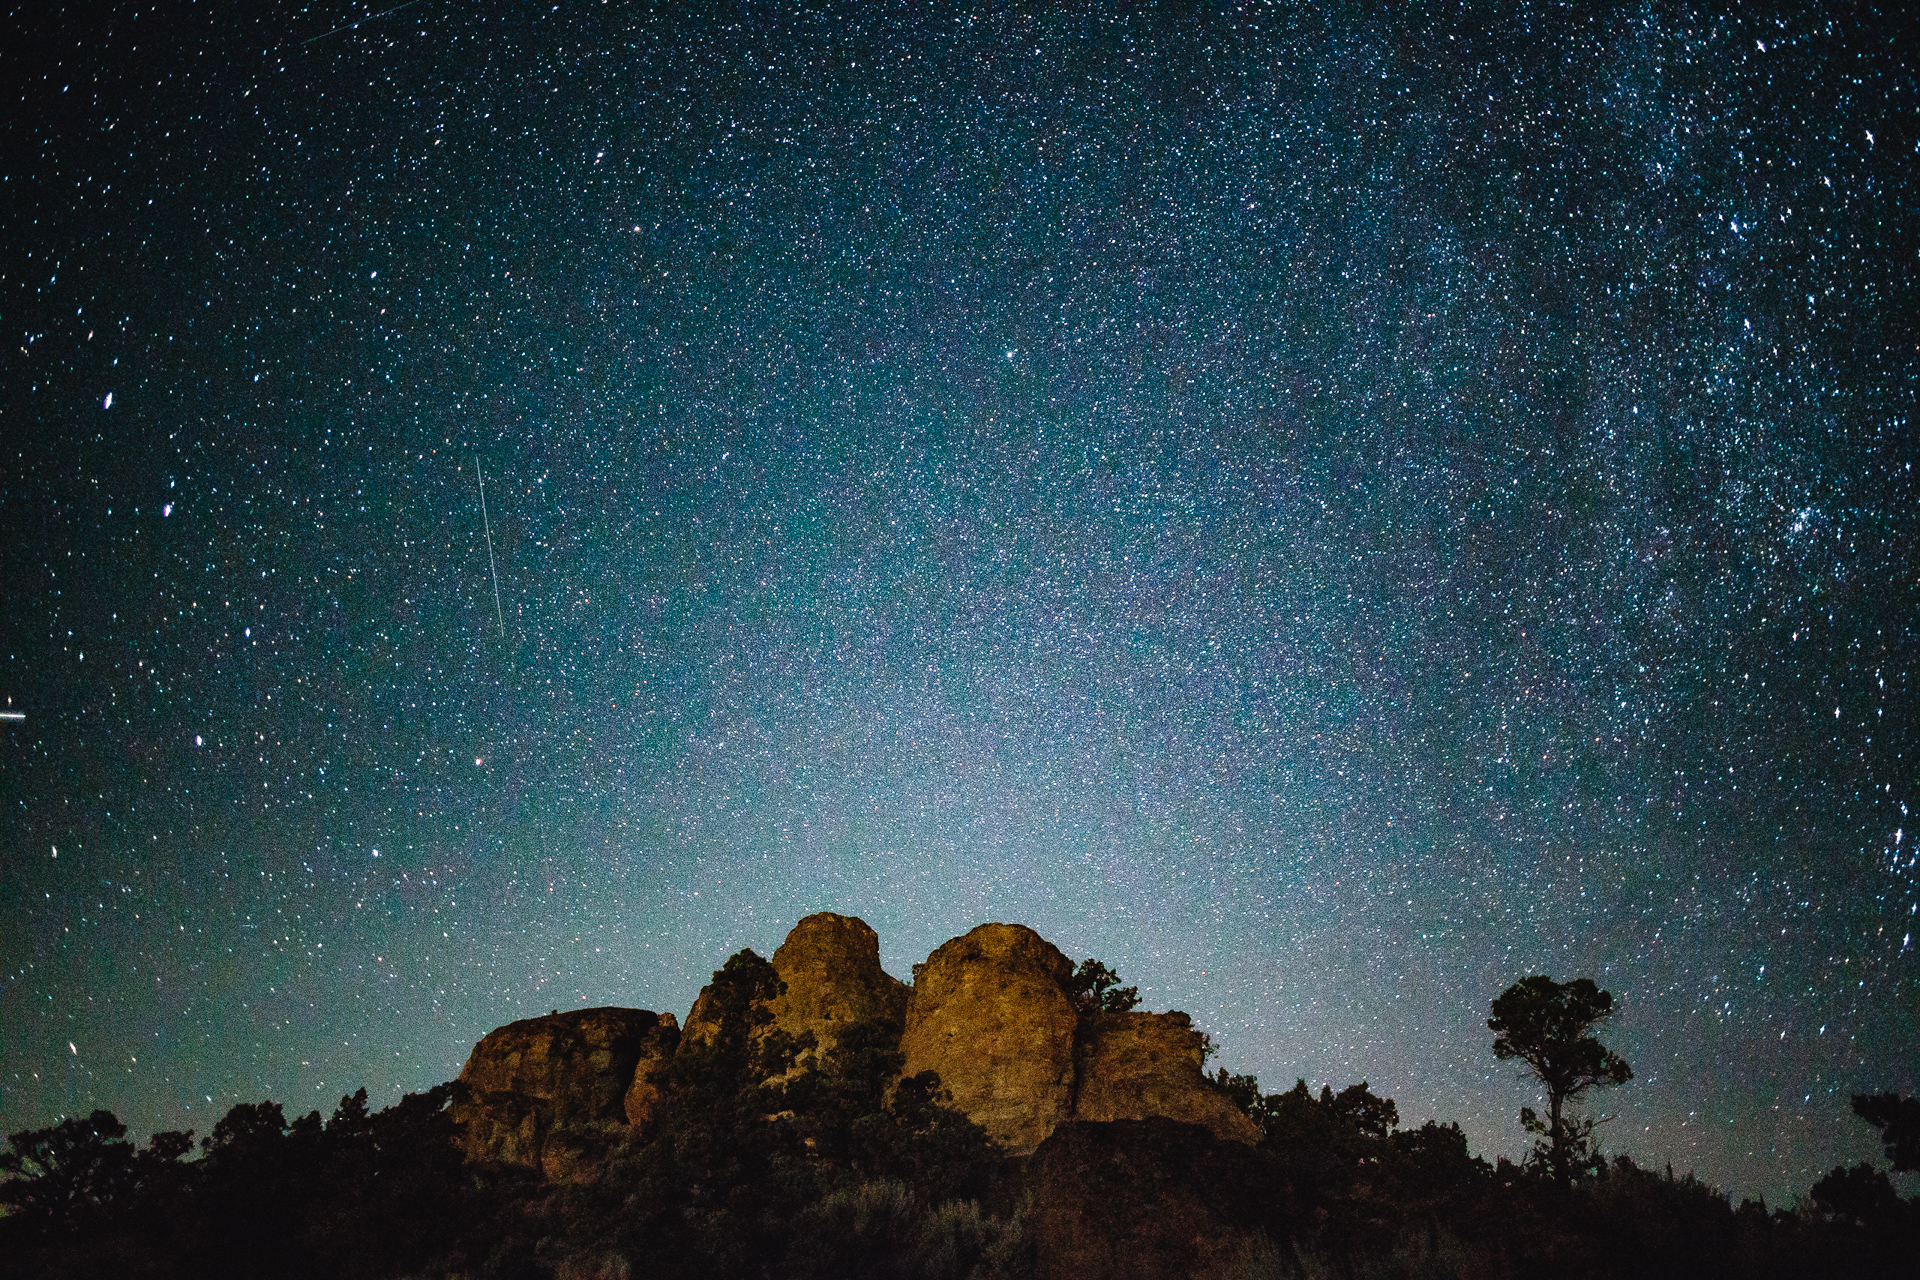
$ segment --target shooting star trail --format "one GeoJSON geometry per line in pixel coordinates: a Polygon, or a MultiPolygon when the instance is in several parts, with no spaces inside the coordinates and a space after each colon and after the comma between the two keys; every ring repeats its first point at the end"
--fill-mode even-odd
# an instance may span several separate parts
{"type": "Polygon", "coordinates": [[[308,46],[318,41],[343,31],[355,29],[364,23],[404,10],[422,2],[422,0],[406,0],[406,2],[366,16],[352,23],[341,26],[302,41],[302,47],[308,46]]]}
{"type": "Polygon", "coordinates": [[[480,502],[489,555],[489,562],[500,637],[504,641],[505,637],[503,613],[501,607],[497,573],[488,515],[484,495],[484,478],[479,457],[476,453],[476,474],[478,482],[480,502]]]}

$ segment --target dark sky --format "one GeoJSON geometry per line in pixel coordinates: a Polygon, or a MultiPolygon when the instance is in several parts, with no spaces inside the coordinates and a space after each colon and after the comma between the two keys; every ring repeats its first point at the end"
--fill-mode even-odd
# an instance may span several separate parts
{"type": "Polygon", "coordinates": [[[708,973],[742,945],[768,953],[801,914],[829,908],[868,919],[895,974],[982,920],[1015,920],[1141,984],[1149,1008],[1183,1008],[1267,1088],[1367,1079],[1411,1120],[1458,1119],[1481,1154],[1518,1154],[1528,1086],[1490,1052],[1489,1001],[1522,975],[1592,976],[1621,1002],[1607,1037],[1637,1078],[1603,1100],[1606,1147],[1778,1202],[1876,1147],[1848,1092],[1920,1087],[1917,479],[1916,34],[1896,5],[1727,17],[1658,2],[1595,18],[1587,5],[1167,7],[735,6],[420,0],[411,5],[16,5],[0,40],[0,575],[0,778],[0,1129],[106,1105],[141,1129],[210,1126],[239,1100],[326,1108],[363,1083],[379,1100],[449,1078],[488,1028],[557,1007],[617,1004],[684,1012],[708,973]]]}

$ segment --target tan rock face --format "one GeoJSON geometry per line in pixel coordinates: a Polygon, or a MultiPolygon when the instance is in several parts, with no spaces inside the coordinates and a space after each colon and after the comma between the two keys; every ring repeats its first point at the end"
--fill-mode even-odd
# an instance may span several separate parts
{"type": "Polygon", "coordinates": [[[469,1158],[501,1161],[541,1170],[546,1176],[562,1180],[590,1174],[611,1146],[631,1134],[635,1110],[645,1122],[658,1095],[633,1097],[636,1080],[671,1055],[680,1037],[673,1015],[610,1007],[565,1012],[512,1023],[487,1034],[474,1049],[459,1078],[468,1088],[468,1097],[454,1108],[455,1119],[466,1124],[463,1146],[469,1158]]]}
{"type": "Polygon", "coordinates": [[[993,922],[943,944],[918,969],[902,1042],[906,1075],[934,1069],[956,1105],[1013,1154],[1028,1154],[1068,1115],[1073,1093],[1076,1013],[1062,986],[1073,970],[1065,956],[1028,927],[993,922]]]}
{"type": "Polygon", "coordinates": [[[770,1004],[777,1027],[797,1037],[811,1032],[818,1040],[818,1053],[824,1057],[837,1042],[840,1032],[853,1023],[874,1019],[902,1022],[911,989],[881,969],[877,933],[861,919],[830,913],[817,913],[800,920],[770,961],[788,989],[770,1004]]]}
{"type": "MultiPolygon", "coordinates": [[[[822,1057],[832,1050],[844,1028],[867,1019],[886,1019],[899,1023],[904,1017],[911,989],[881,969],[877,933],[860,918],[822,912],[805,917],[794,927],[770,961],[787,990],[767,1004],[774,1020],[768,1025],[797,1037],[813,1033],[818,1047],[810,1057],[822,1057]]],[[[720,1029],[709,989],[703,989],[688,1016],[685,1037],[689,1043],[710,1044],[720,1029]]]]}
{"type": "Polygon", "coordinates": [[[714,1007],[710,984],[701,990],[689,1012],[681,1040],[688,1046],[713,1044],[719,1033],[720,1021],[714,1007]]]}
{"type": "Polygon", "coordinates": [[[1078,1086],[1072,1118],[1082,1121],[1136,1120],[1156,1116],[1205,1125],[1219,1139],[1255,1144],[1262,1134],[1250,1118],[1204,1079],[1202,1041],[1186,1014],[1130,1012],[1095,1016],[1082,1034],[1078,1060],[1078,1086]]]}

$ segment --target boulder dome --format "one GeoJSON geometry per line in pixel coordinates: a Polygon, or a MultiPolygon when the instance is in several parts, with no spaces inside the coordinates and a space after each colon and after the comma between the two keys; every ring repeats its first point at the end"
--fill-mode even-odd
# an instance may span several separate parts
{"type": "Polygon", "coordinates": [[[1029,1154],[1070,1113],[1075,1075],[1074,1046],[1078,1015],[1064,988],[1073,968],[1066,956],[1028,927],[990,922],[940,946],[917,971],[902,1042],[906,1076],[935,1070],[955,1105],[1013,1154],[1029,1154]]]}

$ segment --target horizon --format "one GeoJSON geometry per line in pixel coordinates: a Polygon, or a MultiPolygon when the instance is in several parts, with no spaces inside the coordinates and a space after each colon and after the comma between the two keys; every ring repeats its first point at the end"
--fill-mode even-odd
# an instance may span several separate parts
{"type": "MultiPolygon", "coordinates": [[[[1476,1107],[1465,1101],[1450,1114],[1443,1099],[1435,1101],[1431,1111],[1418,1111],[1404,1105],[1409,1099],[1362,1073],[1352,1078],[1329,1076],[1323,1078],[1303,1075],[1298,1077],[1316,1091],[1324,1084],[1338,1089],[1348,1084],[1364,1082],[1375,1087],[1373,1092],[1402,1104],[1401,1129],[1414,1129],[1429,1121],[1459,1124],[1468,1137],[1471,1153],[1494,1163],[1497,1157],[1524,1163],[1529,1143],[1501,1130],[1498,1114],[1488,1114],[1484,1106],[1476,1107]],[[1485,1122],[1492,1131],[1490,1135],[1476,1131],[1476,1124],[1485,1122]]],[[[242,1089],[233,1093],[231,1101],[211,1098],[205,1112],[207,1129],[195,1131],[195,1137],[205,1137],[211,1126],[232,1105],[264,1101],[282,1103],[289,1120],[311,1109],[326,1117],[339,1100],[302,1100],[296,1105],[289,1099],[267,1095],[252,1097],[242,1089]]],[[[535,1009],[523,1009],[477,1036],[444,1080],[457,1079],[468,1055],[486,1034],[514,1022],[600,1007],[639,1008],[634,1005],[595,1005],[588,1003],[590,997],[581,994],[575,1004],[552,1007],[544,1014],[535,1009]]],[[[1516,1100],[1511,1127],[1518,1132],[1518,1106],[1541,1103],[1545,1096],[1530,1079],[1524,1067],[1515,1063],[1497,1065],[1509,1075],[1515,1088],[1503,1091],[1516,1100]]],[[[1774,1196],[1761,1191],[1721,1186],[1704,1177],[1700,1178],[1735,1204],[1750,1196],[1762,1198],[1770,1208],[1790,1207],[1804,1202],[1804,1194],[1810,1185],[1789,1189],[1784,1196],[1774,1196]]],[[[1282,1093],[1293,1086],[1276,1075],[1270,1079],[1260,1073],[1257,1065],[1228,1065],[1226,1051],[1215,1036],[1216,1055],[1207,1062],[1208,1071],[1225,1065],[1236,1074],[1252,1074],[1259,1078],[1262,1094],[1282,1093]]],[[[1610,1158],[1625,1155],[1643,1168],[1657,1168],[1662,1159],[1656,1154],[1607,1143],[1608,1131],[1601,1129],[1598,1148],[1610,1158]]],[[[885,934],[880,937],[883,970],[904,983],[910,991],[915,985],[911,972],[919,960],[909,960],[897,969],[908,976],[900,978],[888,961],[885,934]]],[[[1617,1047],[1617,1038],[1613,1033],[1622,1007],[1617,992],[1613,1013],[1596,1027],[1595,1034],[1611,1047],[1617,1047]]],[[[1140,1012],[1176,1011],[1193,1014],[1176,1003],[1163,1005],[1151,998],[1157,992],[1151,987],[1142,983],[1140,1012]]],[[[1612,1091],[1602,1091],[1589,1096],[1577,1110],[1609,1121],[1606,1105],[1612,1091]]],[[[1868,1134],[1869,1161],[1881,1167],[1887,1163],[1875,1131],[1852,1115],[1850,1107],[1846,1114],[1868,1134]]],[[[649,1011],[672,1016],[683,1027],[694,1000],[691,995],[678,1007],[665,1007],[649,1011]]],[[[771,958],[788,931],[782,931],[779,939],[760,946],[743,944],[726,955],[749,949],[765,958],[771,958]]],[[[1889,1166],[1886,1171],[1896,1187],[1910,1193],[1920,1178],[1913,1174],[1894,1172],[1889,1166]]],[[[138,1145],[160,1130],[130,1125],[129,1139],[138,1145]]],[[[436,1079],[414,1086],[394,1084],[393,1094],[419,1092],[444,1081],[436,1079]]],[[[1682,1177],[1700,1177],[1699,1171],[1691,1167],[1678,1168],[1668,1158],[1665,1162],[1670,1173],[1682,1177]]],[[[369,1093],[369,1102],[377,1108],[399,1100],[395,1097],[382,1097],[369,1093]]],[[[939,946],[966,934],[975,925],[963,929],[929,948],[923,959],[939,946]]],[[[1212,1027],[1196,1016],[1194,1029],[1212,1034],[1212,1027]]],[[[358,1086],[348,1085],[340,1096],[350,1096],[358,1086]]],[[[1487,1032],[1488,1056],[1491,1060],[1492,1031],[1487,1032]]],[[[65,1113],[47,1119],[48,1124],[67,1118],[65,1113]]],[[[190,1103],[179,1108],[181,1114],[192,1113],[190,1103]]],[[[1130,973],[1124,970],[1120,975],[1122,982],[1129,982],[1130,973]]],[[[712,977],[700,978],[695,993],[712,977]]],[[[1819,1169],[1814,1180],[1829,1171],[1819,1169]]],[[[724,959],[724,955],[715,961],[715,970],[724,959]]],[[[1011,920],[1001,923],[1025,923],[1011,920]]],[[[1065,950],[1071,960],[1077,958],[1065,950]]],[[[1564,979],[1577,975],[1560,975],[1564,979]]],[[[1484,1027],[1485,1017],[1478,1021],[1484,1027]]]]}

